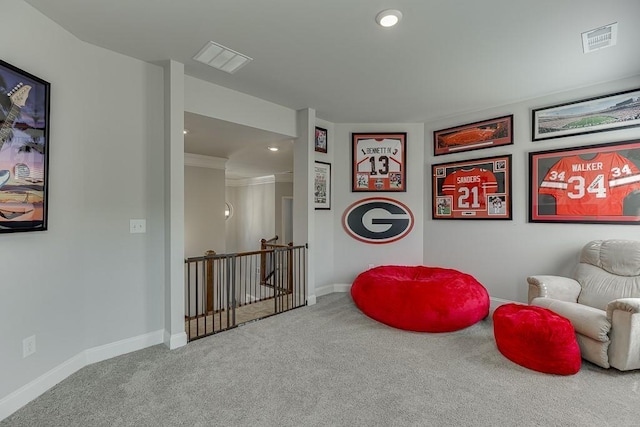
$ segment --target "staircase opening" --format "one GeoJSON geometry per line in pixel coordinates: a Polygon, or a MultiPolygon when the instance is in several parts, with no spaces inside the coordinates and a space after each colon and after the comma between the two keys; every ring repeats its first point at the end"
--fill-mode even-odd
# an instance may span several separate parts
{"type": "Polygon", "coordinates": [[[306,305],[306,245],[300,246],[277,244],[277,236],[271,240],[262,239],[260,249],[256,251],[230,254],[216,254],[212,251],[207,251],[204,256],[185,259],[185,299],[186,305],[185,330],[190,341],[233,328],[242,324],[267,317],[306,305]]]}

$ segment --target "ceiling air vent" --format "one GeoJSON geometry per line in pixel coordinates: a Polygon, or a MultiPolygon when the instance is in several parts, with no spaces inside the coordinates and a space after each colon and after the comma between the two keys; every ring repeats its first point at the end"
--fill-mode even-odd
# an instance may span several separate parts
{"type": "Polygon", "coordinates": [[[195,60],[231,74],[234,73],[253,59],[251,58],[212,41],[209,41],[193,58],[195,60]]]}
{"type": "Polygon", "coordinates": [[[583,50],[585,54],[601,49],[615,45],[617,41],[618,22],[595,29],[582,33],[583,50]]]}

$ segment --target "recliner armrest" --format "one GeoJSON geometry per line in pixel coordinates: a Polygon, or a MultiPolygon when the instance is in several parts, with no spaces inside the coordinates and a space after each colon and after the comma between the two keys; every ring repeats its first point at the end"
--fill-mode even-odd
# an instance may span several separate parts
{"type": "Polygon", "coordinates": [[[611,343],[608,350],[609,358],[609,363],[613,367],[623,371],[634,369],[640,369],[640,298],[620,298],[607,303],[606,316],[611,323],[611,330],[609,334],[611,343]]]}
{"type": "Polygon", "coordinates": [[[541,275],[527,277],[527,281],[529,285],[528,296],[529,305],[533,299],[538,297],[549,298],[570,302],[577,302],[581,289],[580,283],[573,279],[559,276],[541,275]]]}
{"type": "Polygon", "coordinates": [[[607,319],[611,321],[613,314],[614,310],[620,310],[629,312],[633,314],[640,313],[640,298],[621,298],[612,301],[607,304],[606,313],[607,311],[607,319]]]}

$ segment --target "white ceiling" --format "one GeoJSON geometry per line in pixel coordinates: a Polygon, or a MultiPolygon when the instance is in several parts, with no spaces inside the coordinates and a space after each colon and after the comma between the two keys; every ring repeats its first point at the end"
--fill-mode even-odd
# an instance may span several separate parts
{"type": "Polygon", "coordinates": [[[226,166],[226,179],[238,179],[288,173],[292,172],[293,166],[293,140],[289,137],[275,133],[236,124],[188,112],[184,116],[185,129],[189,130],[185,137],[185,152],[228,159],[226,166]],[[278,148],[277,152],[269,151],[268,147],[278,148]]]}
{"type": "MultiPolygon", "coordinates": [[[[171,59],[184,63],[186,74],[294,109],[314,108],[318,117],[335,123],[360,123],[425,122],[640,74],[639,44],[640,40],[640,1],[636,0],[307,0],[108,0],[25,0],[84,41],[149,62],[171,59]],[[252,61],[232,76],[196,62],[191,58],[210,40],[252,57],[252,61]],[[614,22],[619,22],[618,45],[586,55],[582,53],[581,33],[614,22]],[[374,19],[378,12],[388,8],[400,9],[404,16],[398,27],[386,29],[377,26],[374,19]]],[[[186,121],[202,122],[187,115],[186,121]]]]}

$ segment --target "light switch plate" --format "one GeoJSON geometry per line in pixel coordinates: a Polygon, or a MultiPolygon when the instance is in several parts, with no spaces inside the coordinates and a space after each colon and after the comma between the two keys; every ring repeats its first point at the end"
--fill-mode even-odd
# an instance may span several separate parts
{"type": "Polygon", "coordinates": [[[140,233],[146,233],[146,219],[130,219],[130,232],[131,234],[140,233]]]}

